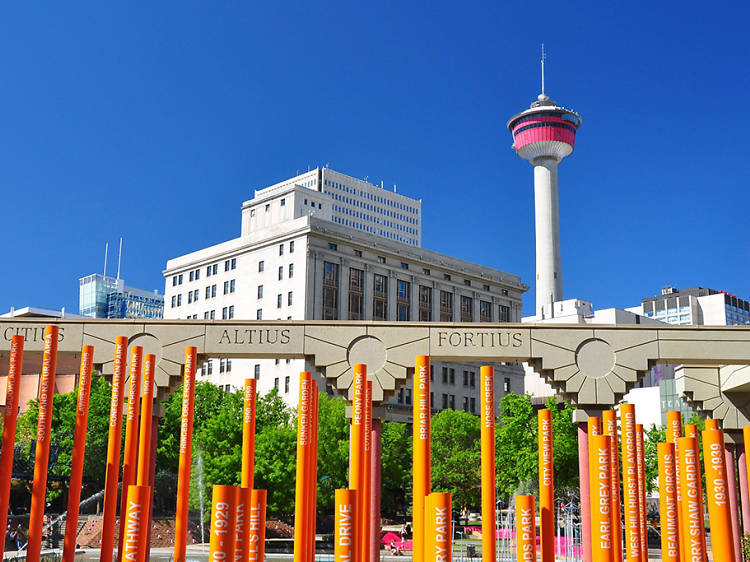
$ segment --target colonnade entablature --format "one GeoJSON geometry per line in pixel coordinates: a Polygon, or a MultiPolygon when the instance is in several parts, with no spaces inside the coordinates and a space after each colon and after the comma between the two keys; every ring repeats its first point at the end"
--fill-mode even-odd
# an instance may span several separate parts
{"type": "Polygon", "coordinates": [[[53,324],[60,326],[58,372],[76,372],[82,345],[94,345],[94,362],[105,375],[112,371],[115,337],[128,336],[130,345],[139,345],[157,357],[156,383],[162,397],[180,384],[185,346],[196,346],[199,358],[304,358],[324,376],[328,384],[343,395],[351,395],[353,364],[367,363],[375,404],[384,402],[412,376],[415,355],[429,355],[434,361],[487,362],[527,362],[566,399],[586,413],[613,407],[657,363],[679,364],[676,386],[691,402],[706,413],[726,419],[724,426],[729,433],[750,423],[750,349],[750,327],[730,326],[579,325],[547,324],[351,322],[339,321],[275,321],[125,320],[15,318],[0,323],[0,374],[6,374],[11,336],[18,334],[25,336],[25,371],[33,373],[36,362],[41,370],[44,325],[53,324]]]}

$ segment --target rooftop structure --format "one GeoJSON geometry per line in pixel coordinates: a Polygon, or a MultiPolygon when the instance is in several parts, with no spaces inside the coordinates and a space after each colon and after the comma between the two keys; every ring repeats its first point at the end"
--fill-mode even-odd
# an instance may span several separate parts
{"type": "Polygon", "coordinates": [[[670,286],[662,289],[661,294],[643,299],[640,307],[643,315],[652,318],[671,324],[687,325],[691,324],[702,325],[743,325],[750,324],[750,302],[727,292],[708,288],[696,287],[685,289],[679,289],[670,286]]]}
{"type": "Polygon", "coordinates": [[[115,278],[100,274],[93,274],[79,279],[80,286],[79,293],[79,313],[83,316],[93,318],[162,318],[164,309],[164,296],[159,294],[157,290],[149,291],[126,286],[123,279],[115,278]]]}

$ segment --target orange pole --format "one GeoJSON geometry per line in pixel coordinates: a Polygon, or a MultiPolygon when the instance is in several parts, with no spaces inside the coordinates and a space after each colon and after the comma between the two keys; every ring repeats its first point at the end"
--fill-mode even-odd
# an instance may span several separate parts
{"type": "Polygon", "coordinates": [[[528,495],[515,495],[516,507],[516,536],[517,558],[518,562],[536,562],[536,538],[535,507],[534,496],[528,495]]]}
{"type": "Polygon", "coordinates": [[[309,548],[309,562],[314,560],[316,544],[315,539],[316,535],[317,493],[318,435],[318,420],[319,394],[317,381],[312,381],[311,437],[311,441],[309,465],[311,472],[311,476],[309,490],[309,510],[308,525],[310,541],[309,548]]]}
{"type": "Polygon", "coordinates": [[[677,468],[676,451],[676,439],[682,437],[682,414],[678,411],[667,411],[666,442],[675,445],[674,455],[675,453],[675,482],[677,505],[678,505],[677,514],[677,525],[679,540],[678,552],[680,561],[684,562],[685,558],[685,554],[682,548],[684,541],[683,531],[684,529],[684,524],[682,520],[682,511],[679,507],[681,504],[681,487],[680,472],[677,468]]]}
{"type": "Polygon", "coordinates": [[[614,537],[611,504],[612,505],[610,475],[610,438],[605,435],[596,435],[590,438],[590,462],[589,469],[591,488],[590,498],[592,519],[592,562],[614,562],[614,537]]]}
{"type": "Polygon", "coordinates": [[[659,482],[659,494],[661,529],[661,553],[663,562],[680,562],[680,541],[678,529],[678,516],[679,506],[676,493],[676,480],[675,447],[673,443],[657,443],[659,482]]]}
{"type": "MultiPolygon", "coordinates": [[[[496,515],[496,482],[495,459],[495,423],[496,419],[494,379],[494,368],[490,366],[481,366],[480,370],[481,388],[480,407],[481,415],[481,485],[482,519],[482,562],[495,562],[496,556],[495,525],[496,515]]],[[[542,457],[540,452],[540,475],[541,469],[542,457]]]]}
{"type": "Polygon", "coordinates": [[[100,553],[100,562],[111,562],[113,557],[114,535],[114,527],[116,518],[121,440],[123,401],[123,386],[126,364],[126,355],[128,343],[128,337],[117,336],[115,347],[115,357],[113,370],[109,427],[107,461],[105,477],[105,486],[101,544],[100,553]]]}
{"type": "Polygon", "coordinates": [[[235,513],[234,542],[235,540],[234,551],[234,560],[237,562],[245,562],[248,558],[250,533],[248,531],[248,512],[250,508],[250,504],[252,491],[250,488],[238,487],[235,513]]]}
{"type": "Polygon", "coordinates": [[[243,434],[241,478],[241,486],[252,489],[254,484],[254,464],[255,442],[256,411],[257,401],[257,379],[249,378],[245,379],[244,390],[243,419],[243,434]]]}
{"type": "Polygon", "coordinates": [[[707,558],[705,543],[705,532],[703,516],[702,494],[700,488],[701,475],[700,470],[697,438],[693,437],[677,438],[677,453],[682,489],[681,497],[682,499],[681,508],[685,525],[685,542],[681,547],[685,553],[685,560],[692,562],[704,562],[707,558]]]}
{"type": "Polygon", "coordinates": [[[151,485],[150,478],[150,464],[153,402],[154,390],[154,375],[156,358],[154,354],[147,354],[145,359],[143,383],[141,416],[137,474],[137,484],[140,486],[147,486],[151,485]]]}
{"type": "Polygon", "coordinates": [[[249,513],[249,546],[247,558],[248,562],[263,562],[265,557],[265,538],[266,516],[267,490],[260,490],[254,489],[251,491],[249,513]]]}
{"type": "Polygon", "coordinates": [[[188,502],[189,498],[193,423],[195,388],[195,379],[197,359],[197,347],[187,346],[185,353],[181,421],[181,434],[179,448],[179,455],[175,531],[175,539],[174,562],[185,562],[188,518],[188,502]]]}
{"type": "MultiPolygon", "coordinates": [[[[128,486],[135,484],[135,478],[138,450],[138,421],[140,406],[140,393],[142,358],[142,346],[132,346],[131,353],[129,375],[129,385],[128,402],[126,416],[126,429],[123,460],[122,485],[120,515],[121,519],[126,513],[128,496],[127,491],[128,486]]],[[[119,531],[118,554],[118,560],[122,560],[124,535],[122,523],[119,531]]]]}
{"type": "Polygon", "coordinates": [[[704,426],[705,430],[720,430],[719,421],[720,420],[709,418],[705,420],[704,426]]]}
{"type": "MultiPolygon", "coordinates": [[[[698,430],[697,425],[691,424],[685,424],[685,437],[691,437],[696,438],[697,448],[700,449],[700,444],[698,430]]],[[[702,544],[704,552],[708,552],[707,548],[705,530],[701,535],[702,544]]],[[[697,484],[698,484],[699,495],[702,500],[703,496],[702,480],[699,477],[697,484]]],[[[704,513],[705,512],[701,511],[701,517],[704,521],[704,513]]],[[[687,550],[686,552],[686,558],[688,555],[687,550]]]]}
{"type": "Polygon", "coordinates": [[[622,562],[623,555],[622,550],[622,528],[620,524],[621,519],[620,492],[619,456],[618,451],[618,432],[616,414],[615,410],[605,410],[602,414],[603,434],[610,438],[610,479],[613,533],[613,542],[614,562],[622,562]]]}
{"type": "MultiPolygon", "coordinates": [[[[738,466],[738,470],[744,470],[748,482],[750,482],[750,426],[743,426],[743,442],[745,450],[745,466],[738,466]]],[[[750,527],[750,522],[746,521],[743,515],[743,527],[747,528],[750,527]]],[[[750,496],[750,489],[743,490],[741,485],[741,495],[743,492],[746,496],[750,496]]],[[[745,501],[750,502],[750,497],[744,497],[745,501]]],[[[741,477],[739,482],[742,482],[741,477]]]]}
{"type": "Polygon", "coordinates": [[[364,435],[363,442],[363,476],[360,501],[359,503],[361,527],[360,530],[360,539],[358,543],[361,560],[365,561],[369,559],[370,539],[370,506],[371,486],[370,477],[372,470],[371,464],[372,459],[371,450],[372,418],[372,382],[368,380],[365,387],[365,399],[364,403],[363,428],[364,435]]]}
{"type": "Polygon", "coordinates": [[[78,526],[79,509],[84,461],[85,448],[93,356],[94,347],[87,345],[82,348],[76,416],[76,421],[74,433],[74,440],[71,463],[71,472],[69,486],[69,492],[63,553],[63,562],[73,562],[75,555],[75,544],[78,526]]]}
{"type": "Polygon", "coordinates": [[[226,485],[213,485],[209,551],[209,562],[226,562],[234,559],[234,535],[237,487],[226,485]]]}
{"type": "Polygon", "coordinates": [[[304,372],[300,374],[300,388],[298,412],[297,449],[295,502],[294,537],[294,562],[309,562],[309,528],[307,523],[309,515],[309,488],[312,477],[312,470],[310,466],[310,458],[312,414],[312,393],[313,389],[311,373],[304,372]]]}
{"type": "Polygon", "coordinates": [[[335,509],[334,562],[352,562],[356,557],[356,541],[358,534],[356,530],[356,509],[357,505],[356,498],[357,491],[346,489],[337,489],[335,492],[335,509]]]}
{"type": "Polygon", "coordinates": [[[589,416],[587,421],[588,425],[588,434],[589,438],[600,435],[602,434],[601,418],[594,416],[589,416]]]}
{"type": "Polygon", "coordinates": [[[626,548],[626,562],[641,562],[641,537],[638,520],[638,490],[635,415],[634,404],[623,404],[620,406],[622,441],[623,500],[625,516],[626,548]]]}
{"type": "Polygon", "coordinates": [[[637,465],[638,496],[639,526],[641,537],[641,558],[642,562],[648,562],[647,522],[646,499],[645,465],[644,446],[644,433],[642,424],[636,424],[636,443],[637,465]]]}
{"type": "Polygon", "coordinates": [[[39,562],[40,556],[47,481],[51,423],[55,382],[57,352],[59,332],[58,326],[47,325],[45,329],[42,373],[39,391],[39,408],[36,449],[27,551],[26,559],[30,562],[39,562]]]}
{"type": "MultiPolygon", "coordinates": [[[[7,520],[11,479],[18,411],[19,392],[22,368],[24,337],[19,335],[14,335],[11,339],[9,371],[6,386],[6,399],[5,403],[2,448],[0,454],[0,531],[5,530],[7,525],[7,520]]],[[[5,541],[4,539],[0,541],[0,560],[3,559],[5,541]]]]}
{"type": "Polygon", "coordinates": [[[425,550],[424,554],[425,560],[439,562],[437,561],[452,561],[452,524],[451,493],[430,493],[427,497],[425,503],[425,550]]]}
{"type": "Polygon", "coordinates": [[[428,356],[417,356],[416,361],[413,388],[414,393],[413,406],[413,509],[412,522],[413,544],[413,562],[425,562],[425,523],[424,519],[425,507],[425,499],[431,491],[431,459],[430,454],[431,434],[430,377],[430,360],[428,356]]]}
{"type": "Polygon", "coordinates": [[[353,367],[353,390],[351,430],[349,488],[356,491],[357,507],[355,513],[355,527],[357,531],[357,548],[355,556],[356,561],[360,559],[360,544],[363,527],[363,522],[361,518],[364,490],[364,461],[363,454],[365,437],[364,432],[365,424],[364,419],[365,415],[366,383],[367,378],[366,365],[356,363],[353,367]]]}
{"type": "MultiPolygon", "coordinates": [[[[554,524],[554,479],[553,446],[552,412],[547,409],[541,409],[538,414],[538,456],[539,488],[541,562],[554,562],[555,554],[554,535],[555,531],[554,524]]],[[[491,532],[490,539],[495,545],[495,533],[491,532]]],[[[494,530],[494,516],[493,518],[493,532],[494,530]]],[[[483,530],[483,542],[484,540],[484,528],[483,530]]],[[[483,562],[489,562],[489,559],[483,562]]]]}
{"type": "Polygon", "coordinates": [[[149,520],[148,516],[151,497],[151,486],[130,485],[127,490],[125,512],[121,515],[123,531],[121,534],[124,539],[123,544],[123,558],[129,562],[144,562],[150,550],[148,542],[149,520]]]}
{"type": "Polygon", "coordinates": [[[717,561],[725,560],[730,562],[735,559],[734,540],[729,499],[729,486],[724,454],[724,439],[722,431],[710,429],[702,432],[706,491],[710,523],[713,558],[717,561]]]}

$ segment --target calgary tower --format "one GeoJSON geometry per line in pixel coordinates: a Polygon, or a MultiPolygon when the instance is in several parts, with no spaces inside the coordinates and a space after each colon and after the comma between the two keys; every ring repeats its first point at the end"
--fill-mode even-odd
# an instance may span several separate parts
{"type": "Polygon", "coordinates": [[[558,181],[557,169],[559,162],[573,152],[576,135],[582,119],[576,112],[559,106],[545,94],[544,70],[545,54],[542,46],[541,68],[542,72],[541,93],[528,109],[512,117],[506,124],[514,139],[513,148],[521,158],[528,160],[534,167],[535,221],[536,245],[536,315],[541,319],[552,316],[552,303],[563,300],[559,226],[558,181]]]}

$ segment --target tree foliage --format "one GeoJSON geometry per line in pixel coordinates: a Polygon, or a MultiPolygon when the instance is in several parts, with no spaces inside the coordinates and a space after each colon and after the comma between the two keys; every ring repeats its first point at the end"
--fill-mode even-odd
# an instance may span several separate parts
{"type": "Polygon", "coordinates": [[[431,436],[432,485],[434,491],[452,492],[454,506],[473,506],[481,504],[481,470],[480,425],[479,418],[467,412],[445,409],[432,417],[431,436]]]}

